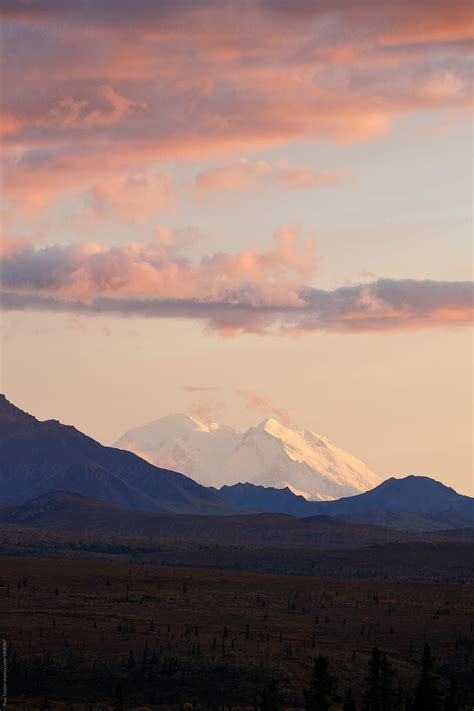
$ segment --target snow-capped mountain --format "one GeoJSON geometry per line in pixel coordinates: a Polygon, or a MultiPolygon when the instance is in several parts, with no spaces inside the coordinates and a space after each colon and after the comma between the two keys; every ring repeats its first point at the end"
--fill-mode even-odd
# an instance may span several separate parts
{"type": "Polygon", "coordinates": [[[268,419],[244,432],[237,431],[230,427],[216,424],[205,424],[187,415],[179,414],[164,417],[144,426],[131,429],[118,440],[114,446],[131,451],[159,466],[183,472],[203,485],[218,487],[223,485],[244,482],[279,488],[288,487],[294,492],[313,500],[325,500],[361,493],[378,485],[381,479],[367,468],[363,462],[339,448],[326,438],[309,430],[298,431],[282,425],[274,419],[268,419]]]}

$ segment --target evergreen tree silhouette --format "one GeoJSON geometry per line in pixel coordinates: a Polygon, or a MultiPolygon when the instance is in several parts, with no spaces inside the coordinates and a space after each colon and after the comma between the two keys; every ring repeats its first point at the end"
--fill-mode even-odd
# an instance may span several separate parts
{"type": "Polygon", "coordinates": [[[450,684],[447,695],[445,701],[444,707],[444,711],[460,711],[461,707],[458,701],[457,694],[457,688],[455,678],[451,676],[450,684]]]}
{"type": "Polygon", "coordinates": [[[349,688],[346,694],[343,705],[343,711],[356,711],[356,706],[354,698],[352,693],[352,689],[350,688],[349,688]]]}
{"type": "Polygon", "coordinates": [[[372,651],[371,658],[369,662],[369,671],[366,680],[366,687],[363,704],[363,711],[398,711],[400,708],[400,702],[394,687],[393,678],[393,669],[385,653],[382,654],[376,646],[372,651]]]}
{"type": "Polygon", "coordinates": [[[438,686],[438,680],[433,670],[433,664],[431,654],[431,650],[428,644],[426,644],[423,653],[421,661],[421,671],[419,681],[415,691],[414,701],[411,707],[412,711],[440,711],[441,707],[441,698],[438,686]]]}
{"type": "Polygon", "coordinates": [[[261,711],[280,711],[281,707],[279,700],[276,681],[273,679],[263,690],[262,698],[261,711]]]}
{"type": "Polygon", "coordinates": [[[124,711],[125,705],[124,697],[121,684],[120,683],[115,686],[113,701],[113,711],[124,711]]]}
{"type": "Polygon", "coordinates": [[[393,671],[392,666],[389,662],[385,652],[382,656],[380,664],[380,696],[383,706],[383,711],[398,711],[400,706],[394,686],[393,681],[393,671]]]}
{"type": "Polygon", "coordinates": [[[386,711],[383,705],[381,675],[381,668],[382,658],[378,648],[374,646],[369,663],[369,671],[366,680],[366,687],[363,704],[363,711],[386,711]]]}
{"type": "Polygon", "coordinates": [[[314,660],[314,664],[311,683],[310,687],[303,692],[306,704],[305,711],[330,711],[334,703],[339,700],[336,693],[338,683],[336,678],[329,673],[329,663],[327,658],[319,654],[314,660]]]}

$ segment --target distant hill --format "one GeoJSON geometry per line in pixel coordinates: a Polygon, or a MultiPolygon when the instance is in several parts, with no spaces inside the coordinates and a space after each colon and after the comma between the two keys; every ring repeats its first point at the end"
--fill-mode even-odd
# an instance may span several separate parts
{"type": "Polygon", "coordinates": [[[460,495],[453,489],[428,477],[416,476],[409,476],[402,479],[391,478],[369,491],[359,495],[323,502],[311,502],[287,489],[282,490],[257,486],[248,483],[222,487],[218,493],[229,502],[241,508],[260,512],[267,511],[285,513],[300,516],[327,515],[353,522],[374,524],[402,530],[411,530],[415,531],[470,527],[474,525],[474,498],[460,495]]]}
{"type": "MultiPolygon", "coordinates": [[[[285,548],[354,549],[366,546],[408,542],[451,540],[450,532],[441,532],[426,534],[407,533],[360,523],[349,523],[324,515],[300,518],[281,514],[252,514],[233,516],[203,516],[148,512],[122,508],[75,493],[62,491],[43,495],[25,503],[0,511],[0,527],[14,526],[19,528],[80,534],[96,534],[161,541],[173,541],[181,543],[203,543],[213,547],[222,545],[258,547],[264,550],[268,548],[285,548]]],[[[474,540],[474,528],[470,539],[474,540]]]]}
{"type": "Polygon", "coordinates": [[[244,510],[256,512],[264,512],[283,513],[298,516],[307,516],[319,511],[320,502],[308,501],[304,496],[296,494],[287,487],[281,489],[272,487],[266,487],[246,482],[223,486],[219,489],[210,488],[215,492],[234,505],[244,510]]]}
{"type": "Polygon", "coordinates": [[[65,490],[77,493],[116,505],[151,511],[170,511],[180,513],[207,514],[227,514],[235,511],[234,507],[215,494],[184,475],[154,466],[132,453],[104,446],[70,426],[64,425],[55,420],[40,421],[11,404],[4,395],[0,395],[0,503],[5,504],[16,504],[50,492],[65,490]]]}
{"type": "Polygon", "coordinates": [[[204,485],[220,487],[225,484],[233,484],[245,480],[261,486],[280,488],[288,487],[293,491],[313,500],[327,500],[360,493],[372,488],[380,482],[380,477],[370,471],[363,462],[337,446],[327,438],[308,429],[299,431],[270,418],[242,432],[218,423],[205,424],[186,414],[176,414],[163,417],[143,426],[131,429],[116,442],[115,446],[137,453],[159,466],[171,467],[185,473],[204,485]]]}
{"type": "Polygon", "coordinates": [[[387,512],[374,512],[347,514],[341,514],[336,518],[352,523],[369,523],[375,526],[380,526],[399,530],[424,532],[440,530],[469,529],[474,528],[474,522],[473,518],[460,513],[449,511],[434,513],[396,512],[389,511],[387,512]]]}

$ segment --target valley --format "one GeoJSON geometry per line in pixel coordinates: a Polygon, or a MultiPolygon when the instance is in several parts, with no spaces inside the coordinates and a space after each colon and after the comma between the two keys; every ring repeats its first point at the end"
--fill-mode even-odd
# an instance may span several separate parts
{"type": "Polygon", "coordinates": [[[318,653],[328,656],[342,695],[350,685],[357,699],[361,698],[370,653],[374,645],[387,652],[404,699],[411,694],[419,674],[419,659],[425,643],[430,643],[444,690],[451,674],[455,674],[467,702],[467,671],[474,653],[473,607],[474,593],[473,583],[398,582],[267,575],[85,560],[65,561],[6,557],[0,559],[1,577],[0,604],[3,632],[9,641],[11,709],[44,709],[45,697],[54,709],[111,709],[117,684],[121,685],[127,708],[181,709],[188,702],[195,708],[256,708],[270,679],[276,678],[281,699],[287,708],[303,708],[302,690],[308,685],[313,656],[318,653]]]}

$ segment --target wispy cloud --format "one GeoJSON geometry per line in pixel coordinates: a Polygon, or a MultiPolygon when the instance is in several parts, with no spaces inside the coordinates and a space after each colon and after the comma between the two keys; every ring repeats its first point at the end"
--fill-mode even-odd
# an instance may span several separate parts
{"type": "Polygon", "coordinates": [[[209,423],[220,420],[225,411],[225,404],[222,402],[212,401],[200,399],[192,404],[189,411],[192,416],[205,423],[209,423]]]}
{"type": "Polygon", "coordinates": [[[287,424],[290,420],[289,413],[284,409],[279,407],[268,397],[249,389],[241,389],[237,392],[247,403],[248,407],[264,411],[273,414],[287,424]]]}
{"type": "Polygon", "coordinates": [[[139,103],[122,96],[110,86],[103,86],[98,93],[98,106],[95,108],[90,105],[90,99],[76,100],[72,98],[61,99],[57,104],[53,106],[44,121],[66,128],[81,129],[88,129],[98,127],[109,127],[121,122],[138,112],[149,108],[146,102],[139,103]],[[106,106],[100,106],[101,102],[106,106]]]}
{"type": "Polygon", "coordinates": [[[316,172],[312,168],[282,165],[272,165],[264,161],[252,162],[246,159],[241,159],[240,161],[208,169],[199,173],[196,177],[194,185],[197,193],[201,195],[212,191],[225,192],[245,190],[259,188],[273,188],[282,187],[294,189],[324,187],[332,186],[340,182],[343,178],[342,173],[327,171],[316,172]]]}

